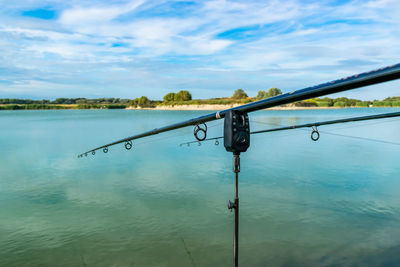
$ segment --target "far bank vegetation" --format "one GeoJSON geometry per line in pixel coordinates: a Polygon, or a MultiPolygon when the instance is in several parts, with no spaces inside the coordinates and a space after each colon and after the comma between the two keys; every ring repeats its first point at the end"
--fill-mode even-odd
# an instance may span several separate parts
{"type": "MultiPolygon", "coordinates": [[[[270,88],[267,90],[259,90],[256,96],[251,97],[242,89],[236,89],[233,93],[231,97],[226,97],[206,99],[192,99],[191,93],[187,90],[181,90],[177,92],[170,92],[163,96],[163,100],[152,100],[145,96],[133,99],[107,98],[90,99],[84,98],[58,98],[54,100],[41,100],[19,99],[8,98],[0,99],[0,110],[24,110],[47,109],[114,109],[137,108],[155,108],[161,106],[198,105],[196,106],[207,105],[225,105],[244,104],[264,99],[281,95],[282,93],[279,88],[270,88]]],[[[315,98],[297,102],[285,106],[288,107],[334,107],[338,108],[353,107],[400,107],[400,97],[389,97],[383,100],[360,100],[343,97],[337,98],[315,98]]]]}

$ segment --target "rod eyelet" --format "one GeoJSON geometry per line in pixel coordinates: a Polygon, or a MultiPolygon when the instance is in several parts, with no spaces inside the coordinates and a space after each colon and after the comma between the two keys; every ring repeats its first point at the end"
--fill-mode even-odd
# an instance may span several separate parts
{"type": "Polygon", "coordinates": [[[125,147],[128,151],[129,150],[133,147],[132,141],[128,141],[126,142],[125,143],[125,147]]]}
{"type": "Polygon", "coordinates": [[[207,129],[208,129],[206,124],[204,123],[200,124],[199,124],[194,127],[193,131],[195,138],[199,141],[204,141],[206,139],[207,135],[207,129]],[[202,136],[200,135],[199,137],[199,132],[203,133],[202,134],[202,136]]]}
{"type": "Polygon", "coordinates": [[[317,141],[320,137],[320,135],[316,126],[315,128],[313,127],[312,126],[311,138],[313,141],[317,141]]]}

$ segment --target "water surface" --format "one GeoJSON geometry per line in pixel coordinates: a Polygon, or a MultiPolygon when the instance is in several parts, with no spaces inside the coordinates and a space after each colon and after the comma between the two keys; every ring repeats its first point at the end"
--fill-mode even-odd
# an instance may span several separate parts
{"type": "MultiPolygon", "coordinates": [[[[134,142],[134,149],[127,151],[121,145],[110,148],[107,154],[100,152],[78,160],[77,154],[93,147],[160,126],[209,113],[204,111],[67,110],[48,111],[0,111],[0,266],[232,266],[233,215],[226,207],[227,201],[233,197],[232,155],[226,152],[222,145],[217,146],[212,142],[179,147],[179,143],[193,140],[191,127],[134,142]]],[[[251,149],[241,155],[240,193],[240,263],[244,266],[283,266],[378,265],[395,266],[400,264],[400,169],[398,161],[400,146],[334,135],[332,133],[400,143],[400,119],[380,120],[319,127],[321,138],[317,143],[310,140],[310,130],[294,130],[252,136],[251,149]]],[[[250,115],[252,130],[271,128],[275,125],[287,125],[396,111],[400,109],[371,109],[354,109],[289,111],[260,111],[250,115]]],[[[209,136],[222,135],[222,121],[209,123],[209,136]]]]}

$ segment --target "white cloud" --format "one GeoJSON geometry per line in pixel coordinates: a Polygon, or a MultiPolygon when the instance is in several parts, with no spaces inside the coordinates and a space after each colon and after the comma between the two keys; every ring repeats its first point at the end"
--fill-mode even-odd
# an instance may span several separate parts
{"type": "Polygon", "coordinates": [[[137,0],[124,5],[113,6],[95,7],[78,7],[70,9],[65,10],[62,14],[60,18],[60,23],[67,25],[82,25],[102,23],[106,23],[114,19],[123,14],[125,14],[134,10],[145,2],[144,0],[137,0]]]}
{"type": "MultiPolygon", "coordinates": [[[[92,94],[93,90],[88,88],[102,86],[104,94],[136,90],[138,95],[147,94],[157,95],[164,88],[178,88],[182,86],[196,90],[192,92],[195,97],[208,97],[210,92],[222,92],[210,89],[232,90],[237,87],[253,90],[266,84],[291,89],[339,77],[398,62],[400,52],[400,2],[395,0],[367,1],[355,0],[333,6],[326,2],[311,3],[299,0],[281,1],[229,1],[225,0],[201,1],[186,6],[184,1],[99,1],[93,2],[71,1],[67,2],[61,1],[44,2],[37,1],[5,3],[0,9],[0,67],[4,70],[0,77],[0,92],[10,91],[10,84],[16,84],[25,76],[24,80],[33,81],[39,77],[61,90],[75,90],[62,84],[82,84],[83,91],[92,94]],[[57,19],[49,21],[15,15],[24,10],[44,7],[57,10],[57,19]],[[113,76],[103,77],[106,72],[113,72],[113,76]],[[106,93],[112,86],[119,89],[106,93]]],[[[20,92],[24,88],[31,93],[35,88],[42,88],[40,92],[48,90],[40,83],[25,82],[14,88],[20,92]]]]}
{"type": "Polygon", "coordinates": [[[371,8],[389,8],[393,6],[394,5],[398,4],[398,1],[396,0],[371,0],[373,1],[368,1],[365,5],[366,7],[371,8]]]}

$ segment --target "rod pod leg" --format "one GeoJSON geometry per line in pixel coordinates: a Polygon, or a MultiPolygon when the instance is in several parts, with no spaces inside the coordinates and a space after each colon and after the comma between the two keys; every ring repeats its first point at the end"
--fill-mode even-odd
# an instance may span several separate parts
{"type": "Polygon", "coordinates": [[[239,224],[239,208],[238,187],[238,174],[240,171],[240,153],[234,153],[233,158],[233,171],[235,174],[235,195],[234,202],[229,201],[228,204],[228,209],[232,210],[233,208],[235,212],[234,215],[234,267],[238,267],[238,248],[239,242],[238,244],[239,224]]]}

